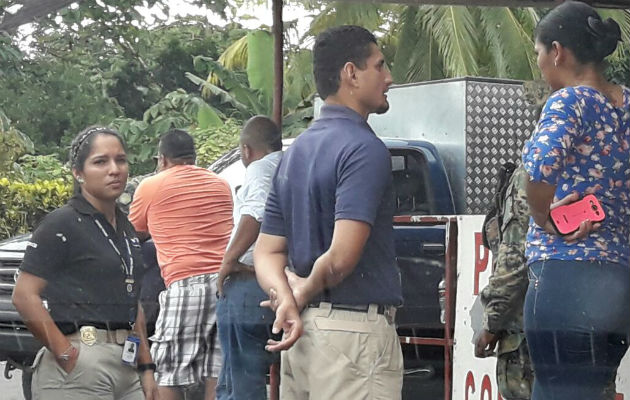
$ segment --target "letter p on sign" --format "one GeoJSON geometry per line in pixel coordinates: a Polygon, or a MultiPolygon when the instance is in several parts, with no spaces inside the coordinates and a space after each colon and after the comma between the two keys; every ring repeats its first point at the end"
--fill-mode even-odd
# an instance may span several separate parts
{"type": "Polygon", "coordinates": [[[474,281],[473,294],[478,296],[479,292],[479,280],[480,274],[486,270],[488,265],[489,251],[483,244],[482,235],[479,231],[474,233],[475,258],[474,281]]]}

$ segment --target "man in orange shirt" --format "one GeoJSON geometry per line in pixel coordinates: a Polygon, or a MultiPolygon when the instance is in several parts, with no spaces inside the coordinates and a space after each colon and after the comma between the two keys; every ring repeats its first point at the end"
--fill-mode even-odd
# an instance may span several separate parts
{"type": "Polygon", "coordinates": [[[183,390],[206,379],[206,400],[214,399],[216,382],[221,366],[221,356],[216,333],[216,283],[223,256],[233,228],[231,191],[228,183],[212,172],[195,166],[195,152],[193,139],[186,131],[172,130],[162,136],[159,145],[158,174],[145,179],[137,188],[130,209],[129,219],[139,233],[150,234],[155,243],[158,261],[167,289],[159,295],[160,309],[151,351],[157,367],[160,400],[183,399],[183,390]]]}

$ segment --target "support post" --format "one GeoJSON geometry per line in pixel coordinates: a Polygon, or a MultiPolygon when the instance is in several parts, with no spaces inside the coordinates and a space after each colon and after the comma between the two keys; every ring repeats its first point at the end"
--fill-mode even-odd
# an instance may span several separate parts
{"type": "Polygon", "coordinates": [[[282,114],[283,110],[282,106],[283,98],[283,17],[282,13],[283,7],[283,0],[273,0],[272,6],[273,10],[273,26],[274,48],[274,80],[273,103],[273,111],[272,118],[279,128],[282,129],[282,114]]]}

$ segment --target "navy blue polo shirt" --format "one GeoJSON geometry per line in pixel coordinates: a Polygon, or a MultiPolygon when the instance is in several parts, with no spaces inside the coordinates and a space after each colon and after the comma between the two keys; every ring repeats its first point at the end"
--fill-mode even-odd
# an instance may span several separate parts
{"type": "Polygon", "coordinates": [[[303,277],[309,276],[316,259],[330,248],[335,221],[339,219],[357,220],[370,224],[372,229],[361,258],[353,273],[335,287],[327,289],[314,300],[353,305],[373,303],[387,305],[402,305],[402,294],[399,270],[396,263],[392,221],[394,210],[390,153],[384,144],[375,134],[362,116],[347,107],[326,104],[321,110],[321,116],[303,133],[298,137],[285,153],[277,169],[268,198],[261,231],[267,234],[286,237],[288,242],[289,258],[297,274],[303,277]]]}

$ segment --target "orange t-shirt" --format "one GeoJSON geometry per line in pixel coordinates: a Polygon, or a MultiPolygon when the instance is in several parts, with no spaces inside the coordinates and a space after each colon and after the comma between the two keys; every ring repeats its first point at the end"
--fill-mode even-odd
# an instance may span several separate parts
{"type": "Polygon", "coordinates": [[[150,233],[156,245],[157,257],[166,286],[175,281],[197,275],[218,272],[233,228],[231,191],[228,183],[214,173],[202,168],[191,165],[177,165],[143,180],[136,190],[130,209],[129,218],[136,230],[150,233]]]}

